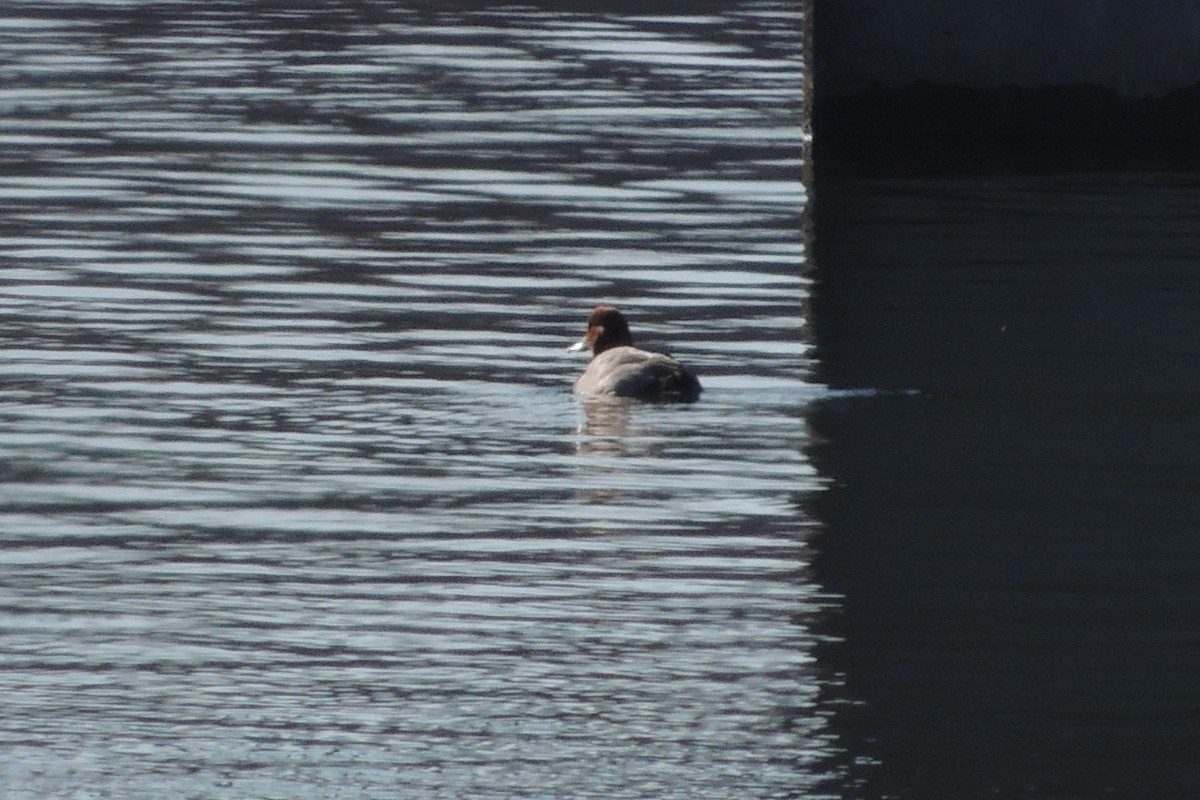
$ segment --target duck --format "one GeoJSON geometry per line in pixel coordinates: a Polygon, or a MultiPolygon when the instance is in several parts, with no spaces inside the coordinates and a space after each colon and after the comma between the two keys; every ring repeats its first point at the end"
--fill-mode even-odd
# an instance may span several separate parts
{"type": "Polygon", "coordinates": [[[606,395],[656,401],[695,402],[703,390],[695,373],[667,354],[646,351],[634,347],[628,323],[623,314],[611,305],[598,305],[589,314],[584,338],[567,349],[571,351],[591,350],[592,358],[585,372],[574,384],[573,391],[579,395],[606,395]]]}

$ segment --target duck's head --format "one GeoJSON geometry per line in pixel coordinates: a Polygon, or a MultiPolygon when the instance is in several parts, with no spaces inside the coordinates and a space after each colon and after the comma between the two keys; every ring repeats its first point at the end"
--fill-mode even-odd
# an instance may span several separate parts
{"type": "Polygon", "coordinates": [[[571,352],[590,349],[595,356],[609,349],[621,346],[632,346],[632,339],[627,322],[622,314],[614,307],[606,305],[597,305],[589,315],[584,338],[570,347],[571,352]]]}

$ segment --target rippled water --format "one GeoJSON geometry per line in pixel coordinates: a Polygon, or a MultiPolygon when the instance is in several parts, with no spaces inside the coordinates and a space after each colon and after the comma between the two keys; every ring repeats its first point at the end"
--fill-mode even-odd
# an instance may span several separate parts
{"type": "Polygon", "coordinates": [[[815,397],[805,307],[801,15],[785,2],[740,3],[678,16],[576,11],[443,12],[339,3],[280,8],[243,3],[16,3],[0,13],[0,210],[0,672],[0,784],[6,797],[786,797],[826,792],[842,758],[825,709],[837,686],[813,656],[822,617],[835,603],[810,576],[807,498],[821,486],[807,458],[806,408],[815,397]],[[664,345],[700,371],[707,393],[692,407],[580,402],[568,390],[583,365],[564,351],[596,301],[620,304],[643,344],[664,345]]]}

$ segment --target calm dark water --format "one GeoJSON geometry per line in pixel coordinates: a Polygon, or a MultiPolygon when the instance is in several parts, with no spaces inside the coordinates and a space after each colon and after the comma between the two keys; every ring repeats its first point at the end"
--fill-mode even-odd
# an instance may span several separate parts
{"type": "Polygon", "coordinates": [[[1200,176],[1181,171],[1110,172],[1100,166],[1087,174],[999,175],[867,180],[833,170],[817,175],[817,325],[822,377],[833,385],[898,390],[824,403],[813,410],[814,459],[831,486],[813,505],[827,532],[816,543],[815,575],[844,598],[837,621],[842,640],[821,658],[846,675],[846,693],[863,703],[839,714],[846,749],[873,757],[853,768],[866,796],[912,798],[1176,798],[1192,796],[1200,785],[1200,480],[1200,282],[1196,277],[1200,176]]]}
{"type": "Polygon", "coordinates": [[[680,15],[536,11],[524,6],[492,12],[415,11],[395,4],[25,3],[0,11],[0,347],[0,793],[8,798],[777,797],[838,796],[847,757],[830,722],[842,680],[814,652],[837,600],[812,577],[809,499],[823,484],[807,456],[807,410],[824,391],[813,383],[807,305],[801,16],[789,2],[736,3],[680,15]],[[688,408],[580,403],[568,391],[583,364],[564,351],[597,301],[620,304],[646,343],[666,346],[701,372],[707,393],[688,408]]]}

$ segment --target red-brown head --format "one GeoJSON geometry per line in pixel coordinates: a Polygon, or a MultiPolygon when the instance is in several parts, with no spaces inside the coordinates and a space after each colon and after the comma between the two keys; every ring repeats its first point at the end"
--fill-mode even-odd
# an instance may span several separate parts
{"type": "Polygon", "coordinates": [[[609,349],[621,346],[632,346],[632,339],[627,322],[621,313],[614,307],[606,305],[598,305],[590,314],[587,321],[587,329],[584,339],[572,346],[571,350],[590,349],[595,356],[609,349]]]}

